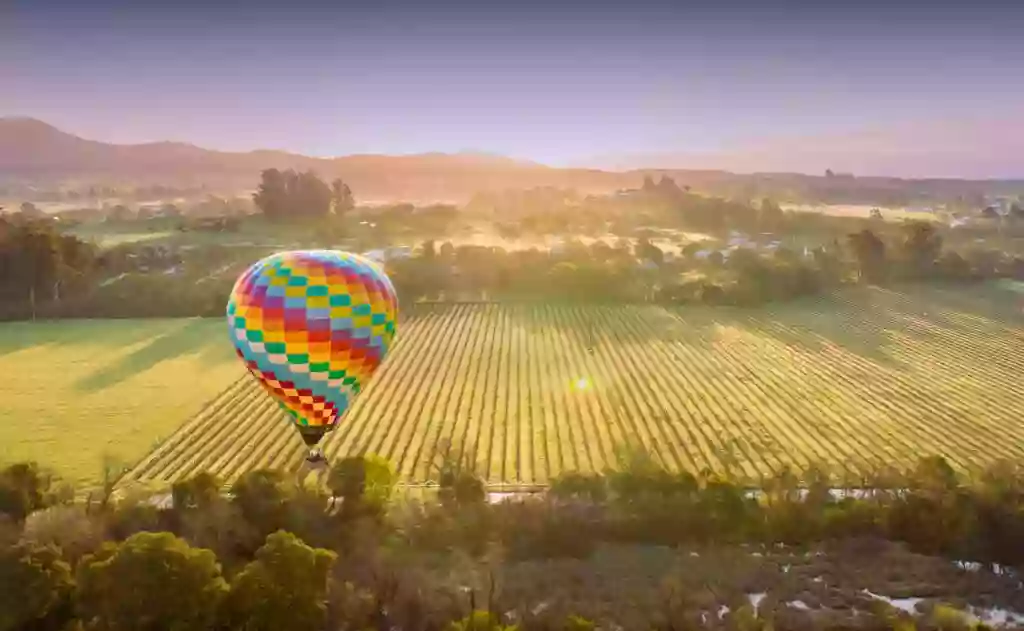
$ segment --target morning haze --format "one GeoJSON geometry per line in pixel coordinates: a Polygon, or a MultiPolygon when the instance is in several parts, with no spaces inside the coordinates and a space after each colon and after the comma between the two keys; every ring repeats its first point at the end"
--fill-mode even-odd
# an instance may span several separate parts
{"type": "Polygon", "coordinates": [[[124,4],[103,12],[103,3],[23,2],[9,11],[3,45],[10,85],[0,95],[0,114],[35,117],[82,136],[115,143],[179,140],[221,150],[279,149],[315,156],[480,151],[563,166],[692,166],[706,153],[716,167],[737,170],[818,170],[811,157],[775,168],[763,145],[838,143],[844,135],[878,134],[889,139],[870,149],[851,143],[850,163],[869,175],[1004,177],[1019,175],[1020,164],[973,155],[952,163],[915,156],[871,170],[871,159],[900,151],[912,124],[930,123],[929,140],[947,150],[963,148],[963,129],[984,120],[1000,120],[998,127],[977,132],[975,145],[1006,147],[1006,133],[1021,147],[1019,119],[1024,93],[1014,78],[1024,60],[1018,29],[1024,11],[1010,3],[936,4],[896,7],[872,2],[832,8],[831,3],[773,8],[752,2],[726,3],[714,9],[677,3],[558,5],[524,3],[498,8],[469,4],[387,4],[377,9],[299,2],[287,6],[256,2],[236,10],[189,3],[173,8],[124,4]],[[652,164],[651,154],[677,164],[652,164]]]}
{"type": "Polygon", "coordinates": [[[0,631],[349,631],[1010,631],[1024,629],[1024,124],[1024,9],[1004,3],[821,2],[601,3],[247,2],[17,2],[0,9],[0,631]]]}

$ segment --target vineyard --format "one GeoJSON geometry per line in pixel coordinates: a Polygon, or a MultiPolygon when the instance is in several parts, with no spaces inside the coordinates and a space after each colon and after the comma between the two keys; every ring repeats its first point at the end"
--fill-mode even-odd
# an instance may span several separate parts
{"type": "MultiPolygon", "coordinates": [[[[620,445],[640,446],[672,470],[709,470],[749,480],[785,465],[824,464],[851,480],[881,467],[909,463],[924,454],[944,453],[956,467],[970,471],[1000,458],[1024,459],[1024,331],[1018,306],[1005,293],[991,290],[922,290],[909,293],[866,288],[817,302],[744,312],[717,308],[668,310],[654,306],[420,305],[406,310],[395,349],[375,379],[324,445],[328,457],[368,451],[389,457],[405,482],[430,482],[439,446],[451,443],[469,451],[490,483],[524,487],[544,484],[563,470],[596,471],[615,465],[620,445]]],[[[253,467],[292,467],[301,462],[304,446],[270,398],[245,374],[135,467],[124,482],[167,483],[206,469],[229,481],[253,467]]]]}

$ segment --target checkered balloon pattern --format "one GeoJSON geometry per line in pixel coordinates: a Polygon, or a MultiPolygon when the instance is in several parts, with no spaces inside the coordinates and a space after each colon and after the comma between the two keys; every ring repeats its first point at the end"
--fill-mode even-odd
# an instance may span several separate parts
{"type": "Polygon", "coordinates": [[[231,338],[244,364],[300,428],[329,430],[339,421],[386,356],[396,334],[397,298],[390,280],[377,264],[358,255],[339,251],[318,250],[277,253],[261,260],[244,272],[235,283],[226,309],[231,338]]]}

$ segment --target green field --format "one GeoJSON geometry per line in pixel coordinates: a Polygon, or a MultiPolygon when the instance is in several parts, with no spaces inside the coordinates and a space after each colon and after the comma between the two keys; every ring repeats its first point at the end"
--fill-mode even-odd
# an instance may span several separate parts
{"type": "MultiPolygon", "coordinates": [[[[752,310],[703,307],[666,310],[655,306],[421,305],[406,309],[392,357],[325,445],[329,456],[368,450],[391,458],[405,482],[428,482],[437,446],[448,440],[475,448],[481,471],[491,482],[519,486],[543,485],[562,470],[599,470],[614,464],[617,444],[642,445],[671,469],[715,470],[750,479],[785,464],[827,463],[854,476],[883,465],[909,463],[924,454],[943,453],[959,468],[972,470],[1001,457],[1024,459],[1024,320],[1021,295],[1006,283],[987,287],[907,290],[855,289],[830,298],[752,310]]],[[[78,484],[97,481],[105,454],[135,465],[125,480],[164,484],[205,468],[231,479],[256,466],[290,467],[300,462],[303,446],[273,403],[241,369],[219,319],[76,321],[0,324],[0,415],[0,457],[5,461],[36,459],[78,484]]]]}
{"type": "MultiPolygon", "coordinates": [[[[1018,294],[995,287],[924,289],[903,292],[859,288],[832,298],[755,310],[713,308],[603,307],[475,304],[422,306],[407,310],[392,357],[325,445],[330,456],[367,450],[390,458],[406,482],[428,482],[437,446],[448,440],[474,447],[481,471],[491,483],[519,486],[543,485],[562,470],[598,471],[615,463],[616,446],[629,443],[645,448],[671,469],[712,470],[751,480],[787,464],[826,463],[851,480],[884,466],[910,464],[923,455],[945,454],[957,468],[973,471],[999,458],[1024,459],[1024,324],[1018,294]],[[594,353],[587,353],[589,331],[595,336],[594,353]]],[[[201,470],[212,470],[229,481],[255,466],[292,467],[300,462],[303,446],[273,403],[250,379],[238,380],[130,472],[125,481],[164,484],[201,470]]]]}
{"type": "Polygon", "coordinates": [[[75,483],[94,482],[100,477],[104,455],[131,465],[153,448],[158,440],[169,435],[208,401],[244,372],[233,352],[222,320],[179,319],[175,320],[123,320],[7,323],[0,325],[0,418],[0,459],[6,462],[31,459],[41,462],[75,483]]]}

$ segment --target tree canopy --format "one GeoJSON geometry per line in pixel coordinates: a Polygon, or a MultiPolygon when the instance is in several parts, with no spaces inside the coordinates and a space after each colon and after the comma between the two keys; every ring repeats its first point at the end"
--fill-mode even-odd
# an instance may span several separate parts
{"type": "Polygon", "coordinates": [[[183,540],[168,532],[139,532],[119,544],[108,543],[96,553],[83,559],[77,570],[76,608],[82,621],[90,628],[100,631],[188,631],[213,628],[218,616],[218,610],[228,587],[221,575],[221,569],[213,552],[193,547],[183,540]]]}
{"type": "Polygon", "coordinates": [[[299,172],[292,170],[265,169],[261,175],[261,181],[257,191],[253,196],[254,203],[268,218],[276,220],[292,218],[325,217],[333,212],[340,213],[354,208],[355,204],[351,189],[340,179],[335,179],[329,186],[312,171],[299,172]]]}
{"type": "Polygon", "coordinates": [[[225,608],[227,621],[230,627],[247,631],[316,631],[323,628],[326,615],[326,600],[329,574],[337,555],[333,552],[308,546],[291,533],[279,531],[268,536],[265,544],[256,552],[256,558],[242,569],[233,579],[225,608]]]}

